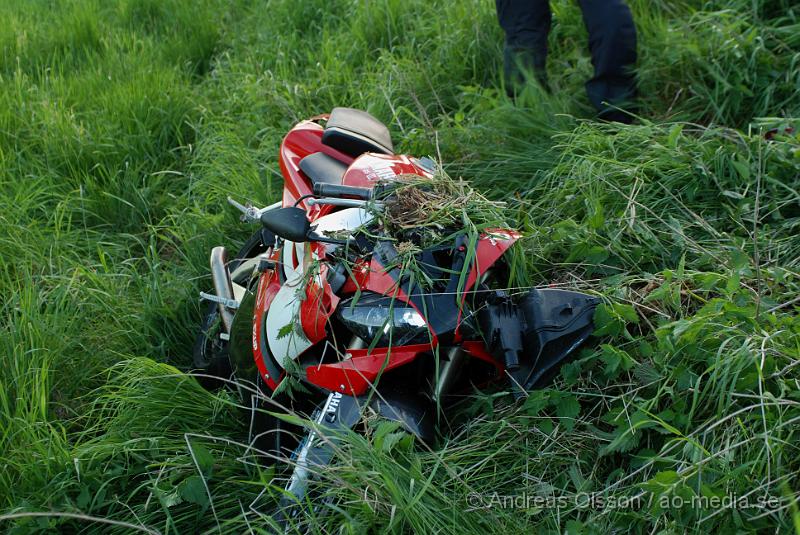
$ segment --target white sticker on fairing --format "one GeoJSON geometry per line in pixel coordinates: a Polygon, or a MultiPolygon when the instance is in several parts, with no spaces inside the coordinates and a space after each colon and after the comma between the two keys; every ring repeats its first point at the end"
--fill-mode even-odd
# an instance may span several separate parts
{"type": "Polygon", "coordinates": [[[392,169],[396,162],[376,157],[368,154],[360,157],[357,161],[358,168],[361,169],[368,181],[390,180],[394,179],[398,174],[392,169]]]}
{"type": "Polygon", "coordinates": [[[303,291],[302,279],[298,278],[284,284],[275,296],[269,307],[266,320],[266,330],[268,347],[272,355],[281,367],[285,368],[285,362],[289,359],[294,359],[311,346],[311,342],[304,336],[300,322],[300,308],[302,303],[303,291]]]}

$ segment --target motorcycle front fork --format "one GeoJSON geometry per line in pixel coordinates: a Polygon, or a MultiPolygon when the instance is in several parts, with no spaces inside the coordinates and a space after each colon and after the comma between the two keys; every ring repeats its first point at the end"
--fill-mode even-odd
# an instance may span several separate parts
{"type": "MultiPolygon", "coordinates": [[[[464,363],[467,357],[466,353],[459,347],[452,347],[447,349],[444,358],[439,359],[438,366],[438,371],[434,380],[427,380],[421,385],[422,395],[431,401],[438,404],[442,401],[445,396],[451,392],[458,379],[460,378],[464,363]]],[[[347,349],[362,349],[366,347],[365,341],[353,335],[347,349]]],[[[435,356],[432,358],[439,358],[435,356]]]]}
{"type": "Polygon", "coordinates": [[[429,385],[430,389],[430,399],[439,406],[443,401],[444,397],[449,394],[460,377],[462,372],[464,363],[467,357],[465,352],[459,347],[452,347],[447,350],[446,359],[440,359],[438,363],[438,373],[433,384],[429,385]]]}

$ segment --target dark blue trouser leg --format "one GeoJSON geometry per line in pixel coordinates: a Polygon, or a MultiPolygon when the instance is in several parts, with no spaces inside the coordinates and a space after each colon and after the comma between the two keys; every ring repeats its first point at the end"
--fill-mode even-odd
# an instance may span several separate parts
{"type": "MultiPolygon", "coordinates": [[[[599,110],[601,119],[629,122],[629,116],[610,107],[605,102],[628,110],[636,92],[635,77],[632,72],[636,59],[636,32],[631,13],[624,0],[578,0],[589,36],[589,47],[594,68],[594,77],[585,85],[591,103],[599,110]]],[[[546,73],[547,39],[551,23],[551,14],[548,0],[495,0],[499,23],[506,35],[504,54],[504,73],[508,91],[511,96],[523,81],[521,69],[532,70],[543,85],[547,88],[546,73]]]]}
{"type": "Polygon", "coordinates": [[[551,23],[551,14],[548,0],[496,0],[496,7],[499,23],[506,35],[504,51],[504,76],[508,93],[511,97],[524,82],[523,71],[532,71],[543,85],[547,87],[546,72],[547,40],[551,23]]]}
{"type": "Polygon", "coordinates": [[[579,0],[589,37],[589,47],[594,68],[594,77],[586,83],[587,94],[591,102],[598,110],[602,119],[626,122],[630,122],[629,116],[612,108],[608,104],[631,110],[631,102],[636,96],[636,82],[633,70],[637,59],[636,42],[636,30],[631,12],[623,0],[579,0]]]}

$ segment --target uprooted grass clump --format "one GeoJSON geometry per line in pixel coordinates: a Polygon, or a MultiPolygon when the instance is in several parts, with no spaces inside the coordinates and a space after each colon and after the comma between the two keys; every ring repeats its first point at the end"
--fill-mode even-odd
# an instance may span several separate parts
{"type": "MultiPolygon", "coordinates": [[[[412,280],[423,288],[431,289],[433,283],[426,274],[419,255],[428,248],[445,248],[452,251],[457,247],[465,246],[467,253],[459,277],[458,293],[460,292],[472,266],[475,262],[474,253],[477,242],[482,235],[501,234],[505,237],[517,230],[509,223],[507,202],[491,200],[473,188],[464,179],[453,179],[439,167],[431,177],[422,177],[418,175],[402,175],[390,184],[382,185],[381,208],[375,214],[384,236],[396,242],[395,247],[398,257],[394,262],[400,269],[400,277],[404,280],[412,280]]],[[[507,267],[505,277],[497,277],[498,283],[509,289],[517,284],[527,285],[526,263],[519,248],[507,252],[507,267]]],[[[450,274],[444,265],[443,275],[448,278],[450,274]]]]}
{"type": "Polygon", "coordinates": [[[488,199],[462,179],[453,179],[440,169],[432,178],[423,178],[417,175],[401,175],[391,185],[388,196],[384,201],[385,209],[379,216],[389,234],[405,234],[413,230],[420,238],[418,245],[425,247],[438,243],[442,237],[458,231],[472,232],[490,227],[500,227],[507,228],[505,208],[507,203],[488,199]]]}
{"type": "Polygon", "coordinates": [[[200,314],[197,291],[208,287],[207,252],[213,245],[241,243],[250,234],[225,207],[227,195],[265,205],[280,198],[277,153],[281,138],[295,121],[344,105],[366,109],[390,125],[399,152],[437,156],[452,177],[450,198],[420,201],[393,215],[399,223],[462,223],[465,215],[478,227],[498,221],[524,231],[520,247],[533,283],[590,289],[601,294],[595,343],[562,369],[554,384],[516,405],[502,392],[474,394],[463,409],[470,423],[448,432],[449,439],[432,452],[392,424],[380,424],[367,436],[348,436],[335,468],[321,476],[328,498],[297,527],[323,532],[408,531],[450,533],[797,532],[800,410],[800,252],[797,239],[800,216],[798,29],[800,13],[791,0],[629,0],[639,31],[640,120],[632,127],[594,123],[582,86],[592,72],[579,7],[569,0],[554,1],[549,66],[552,96],[532,87],[511,104],[499,84],[502,38],[491,3],[481,1],[271,1],[269,9],[237,0],[145,0],[46,2],[10,0],[0,9],[0,116],[0,370],[0,530],[12,532],[271,532],[272,470],[253,452],[250,415],[229,392],[207,393],[185,372],[200,314]],[[506,205],[473,205],[468,187],[506,205]]]}

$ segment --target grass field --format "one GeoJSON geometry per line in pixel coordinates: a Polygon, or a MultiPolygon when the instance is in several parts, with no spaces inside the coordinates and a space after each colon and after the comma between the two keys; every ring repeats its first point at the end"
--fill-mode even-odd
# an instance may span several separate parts
{"type": "Polygon", "coordinates": [[[594,123],[582,84],[592,73],[580,11],[573,1],[555,0],[549,69],[554,95],[531,89],[512,105],[500,87],[501,36],[490,0],[270,0],[3,0],[0,8],[0,531],[14,533],[161,532],[270,533],[272,468],[257,464],[248,444],[248,420],[232,394],[206,392],[186,373],[200,312],[198,291],[209,287],[207,252],[217,243],[235,247],[250,235],[224,201],[228,195],[266,205],[279,197],[278,145],[294,122],[340,105],[363,108],[389,123],[399,151],[441,157],[451,175],[464,177],[491,197],[509,201],[509,215],[522,229],[533,284],[564,282],[602,294],[596,342],[563,368],[554,385],[516,404],[502,392],[478,396],[466,410],[473,418],[430,451],[385,423],[369,437],[349,437],[338,465],[325,475],[336,504],[297,527],[312,532],[541,533],[800,533],[800,317],[800,10],[793,0],[630,0],[639,30],[641,117],[632,127],[594,123]],[[563,498],[560,508],[536,501],[535,497],[563,498]],[[738,498],[734,507],[713,506],[714,500],[738,498]]]}

